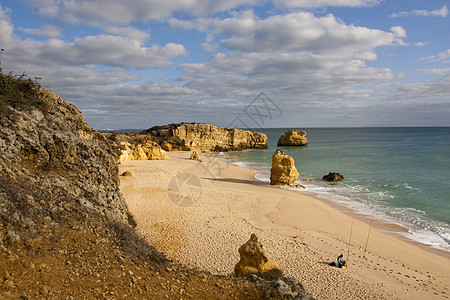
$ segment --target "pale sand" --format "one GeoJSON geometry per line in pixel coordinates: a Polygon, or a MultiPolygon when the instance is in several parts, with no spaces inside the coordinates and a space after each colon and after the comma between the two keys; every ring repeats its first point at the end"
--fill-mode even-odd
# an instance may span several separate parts
{"type": "Polygon", "coordinates": [[[256,233],[271,258],[277,261],[286,275],[296,278],[318,299],[444,299],[450,297],[450,259],[425,250],[412,244],[386,234],[372,227],[365,256],[364,251],[369,229],[368,225],[312,197],[282,188],[269,186],[256,181],[253,172],[224,162],[212,155],[199,153],[203,162],[189,160],[190,152],[169,152],[170,161],[127,161],[120,166],[120,171],[133,170],[136,177],[121,177],[121,188],[131,212],[136,218],[138,231],[154,246],[170,259],[217,274],[232,274],[239,259],[238,247],[249,239],[251,233],[256,233]],[[342,252],[346,259],[352,221],[353,227],[348,267],[341,269],[326,265],[342,252]],[[182,174],[191,174],[189,183],[195,186],[190,189],[186,186],[176,191],[176,180],[183,178],[182,174]],[[192,205],[187,207],[176,206],[173,201],[178,202],[177,195],[188,195],[188,199],[198,200],[192,205]]]}

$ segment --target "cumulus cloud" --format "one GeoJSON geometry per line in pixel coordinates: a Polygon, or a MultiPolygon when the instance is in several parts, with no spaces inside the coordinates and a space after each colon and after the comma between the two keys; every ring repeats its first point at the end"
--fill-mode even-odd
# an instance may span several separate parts
{"type": "Polygon", "coordinates": [[[368,51],[380,46],[392,45],[401,42],[406,35],[405,31],[401,26],[392,27],[392,32],[388,32],[345,24],[331,15],[319,18],[308,12],[299,12],[286,15],[276,15],[260,21],[249,14],[216,21],[214,25],[217,30],[230,38],[222,40],[221,44],[230,49],[248,52],[291,51],[313,51],[322,53],[327,52],[342,53],[368,51]]]}
{"type": "Polygon", "coordinates": [[[15,45],[10,47],[10,55],[30,63],[35,62],[53,64],[57,63],[73,65],[92,64],[120,67],[129,67],[142,68],[163,67],[170,66],[173,58],[187,54],[183,45],[173,43],[169,43],[162,47],[158,45],[154,45],[150,47],[145,47],[138,41],[118,36],[106,35],[100,35],[96,36],[87,36],[82,38],[78,38],[73,42],[67,42],[57,39],[51,39],[44,42],[40,42],[25,40],[15,45]]]}
{"type": "Polygon", "coordinates": [[[331,15],[319,18],[308,12],[301,12],[259,19],[250,12],[244,12],[222,20],[214,19],[210,20],[214,32],[218,35],[225,36],[219,44],[229,50],[213,54],[207,63],[183,64],[180,68],[189,75],[187,87],[205,91],[210,95],[219,97],[224,95],[235,98],[251,96],[262,90],[269,91],[274,96],[291,105],[313,103],[318,105],[344,99],[372,99],[374,92],[369,86],[394,79],[391,69],[366,67],[366,60],[377,60],[376,47],[400,45],[407,32],[401,27],[394,27],[388,32],[345,24],[331,15]]]}
{"type": "Polygon", "coordinates": [[[391,14],[391,17],[394,18],[400,17],[415,16],[437,17],[444,17],[444,18],[448,16],[448,9],[446,5],[443,5],[442,8],[434,10],[414,10],[411,12],[401,11],[403,12],[395,12],[391,14]]]}
{"type": "Polygon", "coordinates": [[[24,0],[30,4],[38,7],[38,13],[48,17],[58,17],[61,21],[73,24],[88,24],[97,26],[108,25],[127,25],[135,22],[142,23],[146,23],[152,20],[162,20],[172,16],[176,13],[185,13],[196,16],[213,14],[219,12],[227,11],[240,6],[259,3],[257,0],[211,0],[207,1],[197,0],[174,0],[170,1],[148,0],[141,0],[137,1],[131,0],[47,0],[43,1],[37,0],[24,0]]]}
{"type": "Polygon", "coordinates": [[[55,25],[50,24],[46,24],[38,28],[19,28],[19,30],[25,33],[37,36],[45,37],[54,38],[61,36],[62,32],[60,27],[55,25]]]}

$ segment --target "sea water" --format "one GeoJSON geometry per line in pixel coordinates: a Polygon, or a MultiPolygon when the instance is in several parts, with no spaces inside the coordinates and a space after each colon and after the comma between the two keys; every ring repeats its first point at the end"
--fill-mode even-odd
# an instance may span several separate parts
{"type": "Polygon", "coordinates": [[[271,157],[276,149],[281,149],[294,158],[296,166],[300,174],[298,183],[306,187],[298,192],[313,194],[317,197],[343,205],[359,213],[374,217],[406,228],[405,237],[432,247],[450,252],[450,127],[425,128],[296,128],[306,131],[309,144],[304,147],[295,147],[277,146],[277,139],[287,130],[283,128],[269,129],[262,131],[268,135],[269,142],[268,149],[224,153],[225,158],[232,163],[251,169],[257,173],[256,178],[269,184],[270,180],[271,157]],[[329,172],[339,172],[346,178],[340,182],[327,182],[320,179],[329,172]]]}

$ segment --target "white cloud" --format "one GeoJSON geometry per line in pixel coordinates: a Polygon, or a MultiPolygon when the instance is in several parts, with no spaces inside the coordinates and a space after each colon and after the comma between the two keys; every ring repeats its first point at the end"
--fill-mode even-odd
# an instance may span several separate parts
{"type": "Polygon", "coordinates": [[[437,97],[447,97],[447,104],[449,104],[450,86],[450,74],[446,73],[443,77],[436,81],[426,81],[414,83],[405,84],[400,88],[400,92],[397,96],[398,99],[429,99],[437,97]]]}
{"type": "Polygon", "coordinates": [[[441,62],[446,60],[450,58],[450,49],[448,49],[446,50],[441,52],[437,55],[432,55],[425,57],[419,60],[425,61],[440,62],[441,62]]]}
{"type": "Polygon", "coordinates": [[[0,4],[0,44],[2,48],[4,48],[12,42],[13,38],[13,32],[14,28],[11,22],[10,13],[12,12],[7,8],[3,8],[0,4]]]}
{"type": "Polygon", "coordinates": [[[207,1],[197,0],[174,0],[170,1],[150,0],[47,0],[43,1],[37,0],[24,0],[32,5],[38,7],[38,13],[44,16],[58,18],[64,22],[74,24],[87,24],[96,26],[113,25],[126,25],[134,23],[146,23],[152,20],[162,20],[170,17],[178,12],[196,16],[213,14],[219,12],[227,11],[242,6],[252,4],[257,4],[258,0],[211,0],[207,1]]]}
{"type": "Polygon", "coordinates": [[[19,30],[25,33],[37,36],[47,37],[54,38],[61,36],[62,33],[61,28],[55,25],[50,24],[46,24],[39,28],[19,28],[19,30]]]}
{"type": "Polygon", "coordinates": [[[448,9],[446,5],[443,5],[442,8],[434,10],[428,11],[430,10],[413,10],[412,12],[408,12],[404,11],[397,13],[395,12],[391,14],[392,19],[393,18],[402,17],[413,16],[411,15],[417,16],[438,17],[447,17],[448,15],[448,9]]]}
{"type": "Polygon", "coordinates": [[[445,5],[440,9],[431,11],[423,10],[414,10],[413,13],[414,15],[421,16],[434,16],[447,17],[448,13],[448,10],[446,5],[445,5]]]}
{"type": "Polygon", "coordinates": [[[213,21],[217,31],[230,37],[220,42],[223,46],[235,50],[250,52],[293,51],[312,51],[321,53],[332,52],[336,54],[348,56],[358,52],[367,52],[377,47],[397,44],[401,44],[406,32],[401,26],[392,27],[392,32],[388,32],[345,24],[337,19],[332,15],[318,18],[308,12],[299,12],[286,15],[276,15],[263,20],[259,20],[249,14],[226,19],[213,21]]]}
{"type": "Polygon", "coordinates": [[[162,47],[158,45],[154,45],[150,47],[144,47],[138,40],[131,40],[123,37],[108,35],[99,35],[97,36],[87,36],[83,38],[79,38],[72,42],[67,42],[57,39],[53,39],[43,42],[38,42],[26,40],[11,47],[10,55],[24,61],[52,64],[56,63],[73,65],[94,64],[98,64],[108,66],[131,67],[140,68],[165,67],[172,65],[171,59],[180,56],[187,55],[185,48],[179,44],[169,43],[162,47]]]}
{"type": "MultiPolygon", "coordinates": [[[[261,90],[269,91],[293,105],[298,101],[305,103],[325,103],[347,99],[372,99],[374,94],[373,89],[359,87],[370,86],[394,79],[391,69],[384,68],[368,68],[364,61],[378,59],[375,50],[379,47],[401,45],[406,34],[402,27],[394,27],[388,32],[345,24],[331,15],[319,18],[308,12],[303,12],[274,16],[261,20],[248,11],[222,20],[210,18],[210,25],[217,36],[218,35],[226,37],[219,43],[230,51],[214,54],[207,63],[183,64],[180,69],[189,74],[187,86],[191,88],[205,91],[209,95],[236,98],[253,95],[261,90]]],[[[202,29],[206,22],[202,19],[202,29]]]]}
{"type": "Polygon", "coordinates": [[[322,7],[333,6],[337,7],[338,6],[357,7],[374,6],[383,1],[381,0],[275,0],[275,4],[279,6],[294,8],[294,7],[301,8],[311,8],[322,7]]]}
{"type": "Polygon", "coordinates": [[[425,69],[420,69],[418,70],[424,72],[428,74],[439,75],[444,75],[450,73],[450,68],[429,68],[425,69]]]}
{"type": "Polygon", "coordinates": [[[144,30],[139,29],[131,26],[124,27],[114,26],[110,26],[105,28],[105,32],[114,35],[116,35],[128,38],[134,40],[136,40],[143,43],[144,42],[148,41],[150,38],[150,29],[144,30]]]}
{"type": "Polygon", "coordinates": [[[429,44],[427,43],[429,42],[418,42],[413,45],[420,47],[423,47],[429,44]]]}

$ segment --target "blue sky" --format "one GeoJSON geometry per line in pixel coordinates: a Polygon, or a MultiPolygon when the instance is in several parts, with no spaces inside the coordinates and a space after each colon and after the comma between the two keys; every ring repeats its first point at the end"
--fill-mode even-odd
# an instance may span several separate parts
{"type": "Polygon", "coordinates": [[[0,58],[3,71],[39,77],[42,85],[61,95],[63,99],[76,105],[93,128],[143,128],[175,122],[206,122],[221,126],[282,127],[399,126],[450,126],[450,22],[448,1],[322,0],[279,0],[267,1],[245,0],[165,0],[7,0],[0,2],[0,47],[4,49],[0,58]]]}

